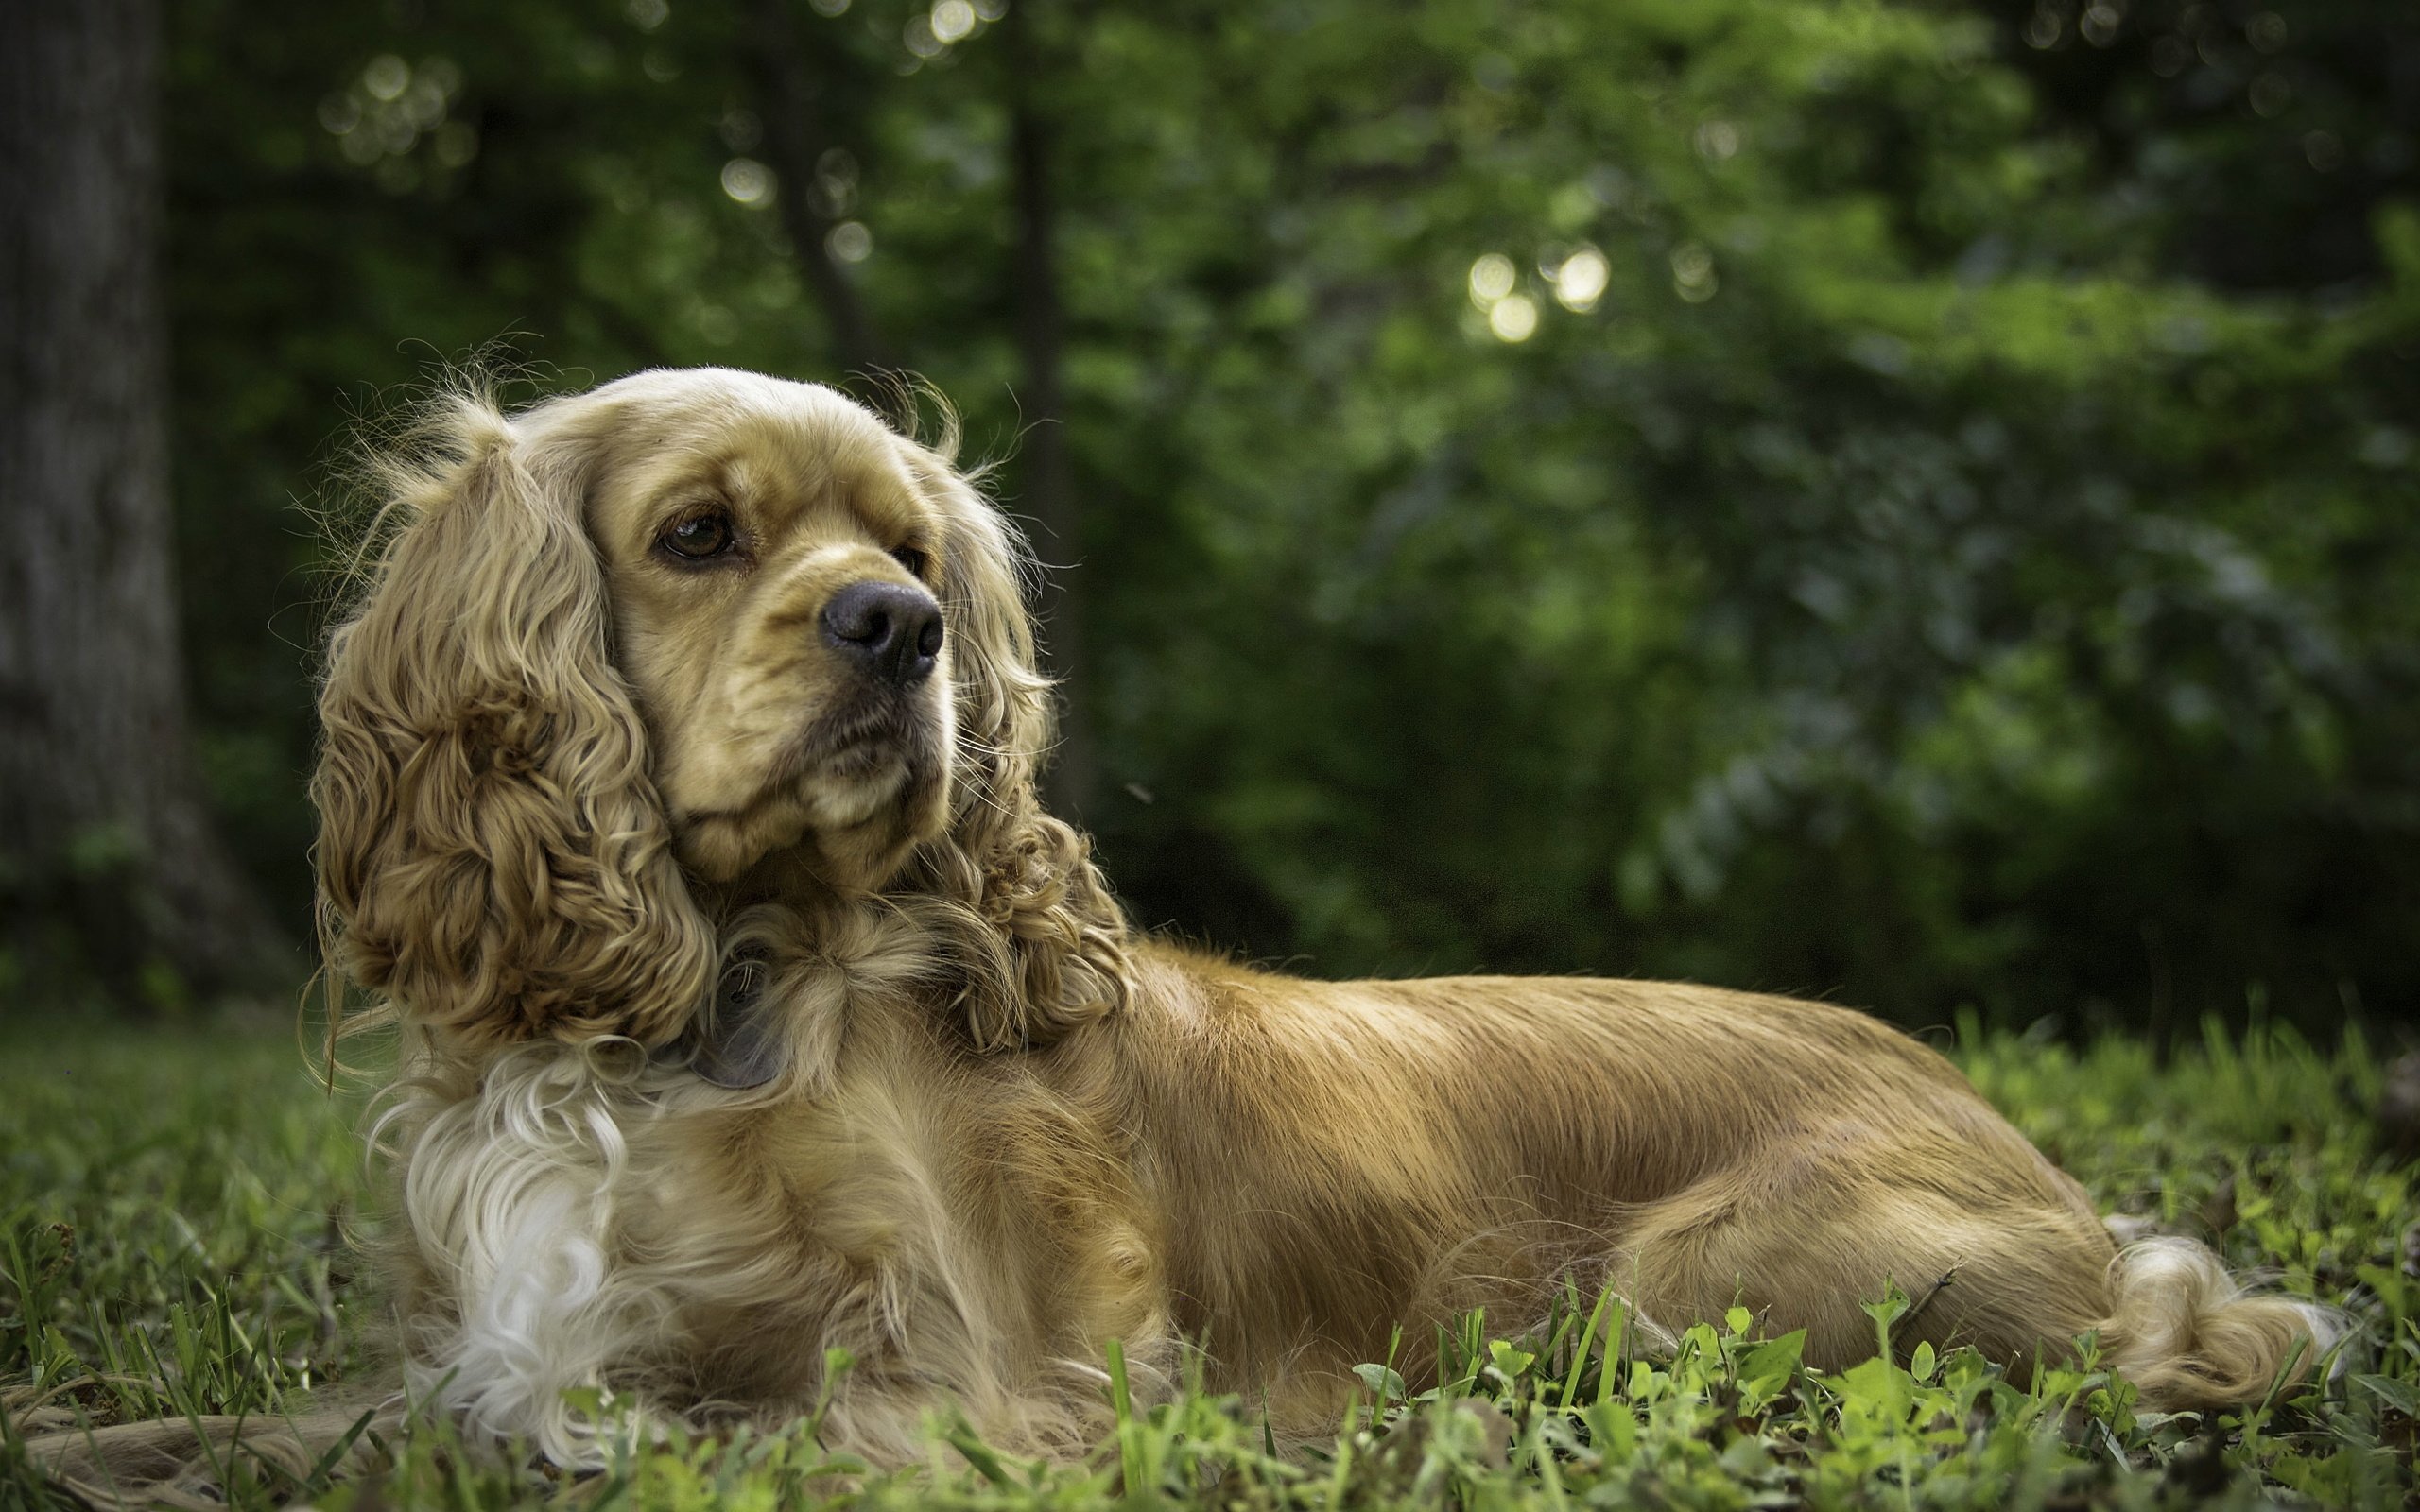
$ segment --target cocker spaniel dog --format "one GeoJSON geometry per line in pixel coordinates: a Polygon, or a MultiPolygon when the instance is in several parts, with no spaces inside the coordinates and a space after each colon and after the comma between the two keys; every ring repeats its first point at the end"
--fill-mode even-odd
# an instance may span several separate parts
{"type": "Polygon", "coordinates": [[[2204,1407],[2256,1398],[2326,1341],[2320,1310],[2239,1289],[2206,1247],[2174,1239],[2118,1249],[2087,1199],[1935,1053],[1865,1016],[1824,1005],[1673,984],[1484,978],[1327,984],[1250,969],[1135,934],[1074,832],[1036,801],[1050,718],[1011,531],[951,462],[831,389],[738,371],[651,371],[512,414],[466,397],[388,472],[396,517],[365,600],[334,635],[321,704],[320,892],[329,961],[406,1026],[406,1080],[382,1130],[401,1172],[403,1349],[418,1388],[482,1436],[523,1442],[569,1466],[602,1454],[583,1386],[687,1419],[786,1419],[827,1399],[826,1441],[881,1463],[911,1458],[925,1416],[951,1407],[998,1442],[1053,1453],[1090,1442],[1104,1412],[1098,1365],[1111,1339],[1148,1375],[1198,1346],[1211,1386],[1245,1393],[1282,1433],[1333,1424],[1355,1366],[1468,1307],[1514,1324],[1568,1283],[1617,1293],[1650,1332],[1747,1307],[1773,1331],[1804,1328],[1811,1366],[1845,1367],[1875,1346],[1863,1300],[1945,1277],[1905,1341],[1975,1345],[2019,1375],[2089,1331],[2156,1407],[2204,1407]]]}

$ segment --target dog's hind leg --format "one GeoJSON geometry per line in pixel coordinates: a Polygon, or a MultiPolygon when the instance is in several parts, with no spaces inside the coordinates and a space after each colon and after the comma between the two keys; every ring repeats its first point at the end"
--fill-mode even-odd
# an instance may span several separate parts
{"type": "Polygon", "coordinates": [[[1940,1349],[1970,1343],[2023,1379],[2037,1355],[2067,1355],[2074,1337],[2107,1316],[2111,1242],[2091,1216],[2065,1206],[2014,1205],[1982,1214],[1968,1211],[1936,1194],[1864,1184],[1812,1185],[1776,1199],[1770,1187],[1715,1181],[1635,1212],[1607,1281],[1643,1312],[1676,1327],[1744,1305],[1770,1333],[1806,1329],[1807,1364],[1835,1370],[1875,1354],[1881,1335],[1865,1307],[1895,1284],[1912,1302],[1892,1332],[1893,1347],[1903,1354],[1923,1339],[1940,1349]]]}

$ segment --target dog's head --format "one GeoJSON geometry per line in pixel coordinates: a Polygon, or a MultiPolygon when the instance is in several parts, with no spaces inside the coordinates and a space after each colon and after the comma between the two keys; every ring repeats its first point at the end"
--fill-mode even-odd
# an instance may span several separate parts
{"type": "Polygon", "coordinates": [[[1076,833],[1038,809],[1032,778],[1049,734],[1048,685],[1037,672],[1012,535],[950,463],[831,389],[709,369],[649,372],[509,417],[477,397],[457,397],[379,471],[399,518],[359,611],[331,638],[319,775],[320,903],[332,964],[466,1049],[540,1035],[670,1040],[705,1002],[724,963],[717,920],[726,910],[766,900],[838,905],[878,892],[923,923],[977,1043],[994,1049],[1046,1040],[1114,1006],[1123,994],[1122,923],[1076,833]]]}

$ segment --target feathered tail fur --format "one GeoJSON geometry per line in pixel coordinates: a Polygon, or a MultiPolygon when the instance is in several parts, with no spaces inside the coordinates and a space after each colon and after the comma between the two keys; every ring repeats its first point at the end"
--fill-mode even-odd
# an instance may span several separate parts
{"type": "Polygon", "coordinates": [[[2163,1410],[2204,1410],[2259,1402],[2274,1388],[2307,1378],[2344,1331],[2341,1317],[2316,1303],[2250,1291],[2229,1273],[2218,1254],[2198,1241],[2172,1237],[2143,1240],[2122,1248],[2111,1270],[2112,1313],[2100,1331],[2108,1361],[2138,1386],[2144,1404],[2163,1410]]]}

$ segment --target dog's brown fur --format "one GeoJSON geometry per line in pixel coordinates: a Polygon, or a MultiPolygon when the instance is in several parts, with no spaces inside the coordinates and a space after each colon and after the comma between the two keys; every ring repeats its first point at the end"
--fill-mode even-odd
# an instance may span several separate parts
{"type": "Polygon", "coordinates": [[[1281,1431],[1331,1423],[1351,1366],[1475,1305],[1504,1326],[1536,1315],[1565,1280],[1617,1292],[1651,1331],[1748,1306],[1770,1330],[1806,1329],[1809,1364],[1839,1368],[1872,1350],[1868,1301],[1892,1282],[1933,1294],[1905,1342],[1972,1343],[2020,1374],[2090,1330],[2156,1407],[2206,1407],[2256,1396],[2326,1329],[2317,1309],[2238,1290],[2206,1248],[2169,1240],[2120,1253],[2085,1198],[1931,1051],[1863,1016],[1826,1005],[1684,986],[1574,980],[1301,981],[1143,940],[1129,931],[1075,832],[1039,809],[1033,780],[1049,725],[1011,536],[950,462],[828,390],[743,373],[651,372],[510,417],[466,396],[386,468],[399,519],[368,597],[334,639],[324,696],[319,859],[329,959],[406,1024],[410,1071],[387,1127],[403,1177],[405,1344],[418,1381],[481,1434],[521,1437],[571,1463],[596,1452],[564,1389],[606,1385],[662,1414],[786,1418],[826,1392],[825,1349],[852,1351],[826,1432],[878,1461],[911,1457],[923,1415],[952,1402],[1009,1443],[1072,1451],[1099,1430],[1102,1346],[1118,1338],[1146,1377],[1198,1339],[1217,1386],[1266,1399],[1281,1431]],[[947,634],[930,679],[877,690],[815,631],[833,593],[869,579],[938,596],[947,634]],[[669,557],[665,531],[704,511],[730,519],[734,551],[702,565],[669,557]],[[748,1017],[708,1006],[736,961],[766,984],[748,1017]],[[721,1056],[761,1063],[762,1086],[717,1087],[691,1069],[721,1056]]]}

